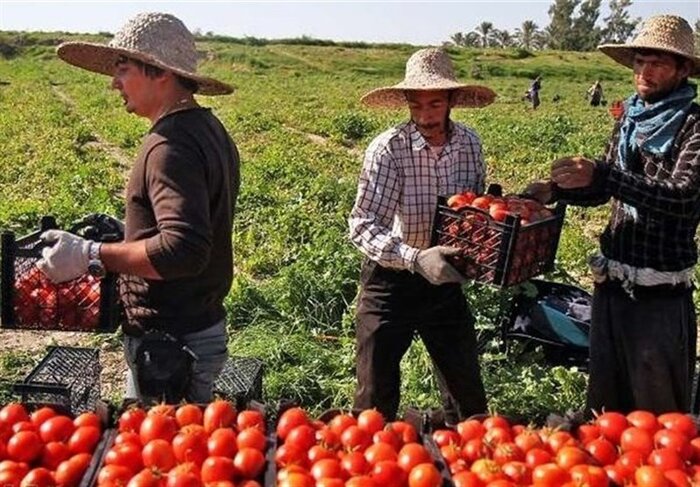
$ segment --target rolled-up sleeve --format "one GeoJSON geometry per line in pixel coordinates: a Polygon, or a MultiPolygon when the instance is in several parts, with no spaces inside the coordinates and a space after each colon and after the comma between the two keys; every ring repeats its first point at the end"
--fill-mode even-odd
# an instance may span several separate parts
{"type": "Polygon", "coordinates": [[[163,143],[155,146],[148,155],[145,175],[148,194],[157,223],[157,234],[146,240],[146,251],[151,263],[163,279],[170,280],[199,274],[206,267],[210,257],[212,241],[212,231],[210,223],[209,199],[205,169],[199,157],[182,147],[163,143]]]}

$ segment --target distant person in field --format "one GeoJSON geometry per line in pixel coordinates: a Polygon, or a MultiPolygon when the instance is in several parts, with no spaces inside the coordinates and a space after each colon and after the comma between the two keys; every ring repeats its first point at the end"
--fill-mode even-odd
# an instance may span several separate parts
{"type": "Polygon", "coordinates": [[[532,105],[533,110],[537,109],[540,104],[540,98],[539,93],[541,89],[541,76],[537,76],[531,83],[530,86],[526,92],[524,98],[530,101],[532,105]]]}
{"type": "Polygon", "coordinates": [[[453,424],[468,415],[485,412],[487,405],[478,362],[473,318],[460,286],[464,279],[445,258],[460,252],[453,248],[431,245],[431,230],[439,196],[470,190],[479,193],[484,192],[485,170],[480,138],[473,130],[450,119],[451,108],[486,106],[494,100],[496,94],[486,87],[460,83],[455,78],[452,61],[442,49],[429,48],[418,51],[407,61],[404,81],[393,86],[374,89],[361,98],[366,106],[381,108],[408,108],[411,119],[382,133],[368,146],[360,176],[356,201],[349,218],[350,238],[365,256],[361,271],[356,330],[357,352],[355,408],[377,408],[389,421],[395,418],[400,401],[400,361],[416,335],[420,337],[432,359],[443,400],[447,423],[453,424]]]}
{"type": "Polygon", "coordinates": [[[233,91],[229,85],[196,73],[198,55],[193,36],[178,18],[165,13],[143,13],[129,20],[107,45],[82,42],[66,42],[57,47],[58,57],[72,65],[112,77],[111,87],[119,92],[126,111],[150,120],[151,127],[143,142],[131,171],[126,192],[125,242],[97,244],[63,231],[49,231],[42,237],[54,245],[44,250],[40,268],[55,282],[68,281],[90,270],[109,271],[121,274],[120,295],[127,314],[123,328],[126,360],[132,372],[128,375],[126,396],[149,402],[153,400],[207,402],[212,399],[212,385],[227,360],[227,337],[223,301],[231,286],[233,270],[231,237],[234,209],[239,187],[239,154],[223,124],[208,109],[200,106],[193,95],[225,95],[233,91]]]}
{"type": "Polygon", "coordinates": [[[697,262],[697,247],[694,239],[700,218],[700,107],[696,102],[696,85],[688,82],[688,76],[700,77],[700,57],[694,54],[693,30],[683,18],[672,15],[650,17],[630,44],[598,46],[601,51],[619,63],[632,69],[636,92],[624,102],[624,111],[615,126],[605,154],[596,160],[581,156],[563,158],[553,162],[550,183],[532,183],[527,190],[543,202],[559,199],[581,206],[602,205],[613,199],[610,220],[600,239],[600,253],[589,260],[595,284],[590,342],[590,369],[586,410],[629,411],[642,408],[657,413],[688,410],[696,352],[696,316],[692,298],[694,268],[697,262]]]}
{"type": "Polygon", "coordinates": [[[586,96],[590,101],[590,105],[595,107],[599,106],[603,100],[603,90],[602,85],[598,79],[593,84],[587,91],[586,96]]]}

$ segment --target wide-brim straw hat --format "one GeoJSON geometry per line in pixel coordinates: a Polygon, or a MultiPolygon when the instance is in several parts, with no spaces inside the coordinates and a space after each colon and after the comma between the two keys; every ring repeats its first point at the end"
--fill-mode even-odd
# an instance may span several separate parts
{"type": "Polygon", "coordinates": [[[642,49],[652,49],[682,56],[692,61],[695,66],[689,76],[700,77],[700,57],[694,53],[694,37],[693,30],[686,20],[681,17],[673,15],[660,15],[651,17],[645,21],[639,33],[631,42],[624,44],[605,44],[598,46],[599,50],[617,62],[632,69],[636,51],[642,49]]]}
{"type": "Polygon", "coordinates": [[[108,44],[84,42],[64,42],[57,49],[57,54],[63,60],[78,67],[94,72],[112,76],[117,62],[121,57],[133,59],[170,71],[182,77],[195,81],[198,86],[197,93],[205,95],[221,95],[233,93],[233,87],[215,79],[197,74],[197,54],[194,37],[182,22],[173,15],[162,13],[142,13],[129,20],[108,44]]]}
{"type": "Polygon", "coordinates": [[[406,106],[405,91],[434,91],[451,90],[456,93],[453,99],[455,107],[481,107],[491,104],[495,99],[496,93],[486,86],[463,84],[456,80],[452,62],[448,55],[442,48],[426,48],[418,51],[411,56],[407,62],[404,80],[396,85],[374,89],[362,96],[361,102],[367,106],[385,108],[400,108],[406,106]]]}

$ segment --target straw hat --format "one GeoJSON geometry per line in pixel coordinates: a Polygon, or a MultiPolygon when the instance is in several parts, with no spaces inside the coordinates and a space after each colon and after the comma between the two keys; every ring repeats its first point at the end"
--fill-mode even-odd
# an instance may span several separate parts
{"type": "Polygon", "coordinates": [[[197,62],[197,54],[194,38],[184,24],[173,15],[162,13],[142,13],[129,20],[107,45],[87,42],[64,42],[57,49],[57,54],[63,60],[71,64],[90,71],[112,76],[118,59],[122,56],[140,61],[167,70],[194,81],[199,85],[197,93],[205,95],[220,95],[232,93],[233,87],[214,79],[196,74],[197,62]]]}
{"type": "Polygon", "coordinates": [[[629,44],[605,44],[598,46],[598,49],[622,65],[632,68],[636,51],[640,49],[653,49],[682,56],[694,62],[694,68],[690,75],[695,77],[700,76],[700,57],[694,54],[694,37],[693,30],[686,20],[681,17],[673,15],[659,15],[650,18],[644,23],[640,32],[629,44]]]}
{"type": "Polygon", "coordinates": [[[463,84],[456,80],[451,59],[445,51],[439,48],[426,48],[416,52],[407,60],[404,80],[393,86],[378,88],[367,93],[361,98],[361,102],[367,106],[387,108],[398,108],[406,106],[405,90],[421,91],[453,90],[457,92],[455,107],[483,107],[493,102],[496,96],[495,92],[485,86],[463,84]]]}

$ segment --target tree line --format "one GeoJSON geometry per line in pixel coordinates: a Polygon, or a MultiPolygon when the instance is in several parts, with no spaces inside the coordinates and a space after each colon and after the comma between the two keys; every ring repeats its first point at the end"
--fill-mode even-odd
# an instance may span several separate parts
{"type": "MultiPolygon", "coordinates": [[[[629,39],[640,22],[640,18],[632,18],[628,10],[633,0],[609,0],[609,15],[602,19],[602,24],[597,23],[600,16],[601,0],[554,0],[548,10],[550,24],[541,29],[533,20],[526,20],[512,32],[496,28],[492,22],[482,21],[474,30],[467,32],[458,32],[452,35],[448,44],[466,47],[517,47],[529,50],[549,49],[575,51],[592,51],[601,43],[623,43],[629,39]]],[[[696,50],[700,49],[700,20],[695,20],[696,50]]]]}

